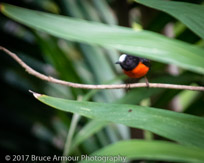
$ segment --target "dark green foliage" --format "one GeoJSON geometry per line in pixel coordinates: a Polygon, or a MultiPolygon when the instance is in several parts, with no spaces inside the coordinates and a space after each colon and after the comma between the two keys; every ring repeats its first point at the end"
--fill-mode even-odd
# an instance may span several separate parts
{"type": "MultiPolygon", "coordinates": [[[[78,83],[93,84],[109,84],[122,83],[124,78],[120,68],[115,64],[121,52],[125,52],[152,60],[152,68],[148,75],[150,82],[204,86],[204,53],[203,46],[204,12],[203,1],[190,1],[140,0],[133,1],[95,0],[60,0],[13,1],[3,1],[9,4],[1,4],[0,23],[0,45],[16,53],[20,58],[37,71],[64,80],[78,83]],[[42,13],[15,7],[16,6],[44,12],[42,13]],[[125,26],[130,28],[121,27],[116,24],[125,26]],[[146,30],[139,31],[142,27],[146,30]],[[47,15],[51,13],[56,15],[47,15]],[[166,36],[174,38],[170,39],[166,36]]],[[[203,135],[204,130],[203,119],[204,93],[181,90],[151,89],[141,88],[127,90],[81,90],[44,82],[28,74],[14,61],[0,50],[0,102],[0,150],[2,155],[13,154],[57,155],[61,156],[64,150],[68,149],[68,154],[72,156],[79,156],[83,154],[92,155],[112,155],[123,154],[129,159],[190,162],[203,162],[203,135]],[[69,146],[65,143],[71,123],[73,113],[82,115],[75,123],[74,134],[69,146]],[[37,97],[39,100],[45,103],[63,111],[52,109],[48,106],[38,102],[28,91],[29,90],[49,95],[37,97]],[[134,139],[134,133],[144,133],[140,136],[145,139],[141,141],[137,140],[126,141],[126,139],[134,139]],[[84,101],[92,101],[97,103],[89,103],[84,101]],[[66,102],[59,98],[68,99],[66,102]],[[159,141],[154,139],[161,139],[166,141],[159,141]],[[54,98],[49,96],[59,97],[54,98]]]]}

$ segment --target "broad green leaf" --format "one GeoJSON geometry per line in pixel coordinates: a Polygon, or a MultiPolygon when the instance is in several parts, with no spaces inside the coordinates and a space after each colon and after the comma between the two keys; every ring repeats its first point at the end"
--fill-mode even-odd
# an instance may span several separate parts
{"type": "Polygon", "coordinates": [[[7,16],[17,21],[35,29],[39,30],[44,31],[55,36],[73,41],[81,42],[91,44],[100,45],[106,47],[112,47],[125,52],[129,53],[133,55],[141,56],[147,58],[157,61],[174,64],[192,71],[204,74],[204,53],[202,49],[197,47],[177,40],[169,39],[161,35],[152,32],[144,31],[133,31],[132,29],[123,27],[115,26],[111,26],[99,23],[86,21],[72,18],[39,12],[4,4],[1,8],[1,12],[7,16]]]}
{"type": "Polygon", "coordinates": [[[203,39],[204,39],[204,6],[190,3],[183,2],[179,2],[160,0],[134,0],[137,2],[150,7],[163,11],[173,16],[177,19],[178,19],[182,22],[203,39]]]}
{"type": "MultiPolygon", "coordinates": [[[[176,144],[162,141],[153,141],[133,140],[130,140],[126,141],[121,141],[112,145],[110,145],[98,151],[97,151],[90,155],[90,157],[93,156],[109,156],[109,159],[111,159],[111,156],[117,156],[114,158],[119,160],[118,161],[122,162],[122,157],[126,157],[126,163],[128,159],[129,160],[138,159],[157,160],[182,162],[204,162],[204,150],[199,149],[190,147],[188,147],[176,144]],[[120,161],[119,159],[118,155],[120,156],[120,161]]],[[[114,162],[110,160],[109,160],[106,162],[114,162]]],[[[88,162],[86,161],[80,161],[83,162],[88,162]]],[[[93,161],[96,162],[98,161],[93,161]]]]}
{"type": "Polygon", "coordinates": [[[116,104],[111,104],[88,102],[80,102],[69,100],[62,99],[34,93],[35,97],[42,102],[57,109],[68,112],[76,113],[89,118],[117,123],[123,124],[132,127],[148,130],[157,134],[163,136],[172,140],[174,140],[183,144],[196,146],[200,147],[204,147],[204,119],[194,116],[181,113],[177,113],[172,111],[168,111],[159,109],[134,105],[116,104]]]}

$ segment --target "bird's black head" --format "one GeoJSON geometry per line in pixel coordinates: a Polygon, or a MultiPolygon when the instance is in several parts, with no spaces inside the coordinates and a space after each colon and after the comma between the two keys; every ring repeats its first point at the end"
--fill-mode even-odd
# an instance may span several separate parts
{"type": "Polygon", "coordinates": [[[140,60],[139,57],[128,55],[126,54],[122,54],[120,57],[118,62],[116,62],[116,64],[120,64],[120,65],[124,70],[128,71],[132,70],[138,65],[140,60]]]}

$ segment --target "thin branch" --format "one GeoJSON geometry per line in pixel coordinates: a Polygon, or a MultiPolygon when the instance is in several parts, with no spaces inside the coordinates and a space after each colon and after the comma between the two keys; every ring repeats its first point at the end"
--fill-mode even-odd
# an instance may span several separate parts
{"type": "MultiPolygon", "coordinates": [[[[98,85],[82,84],[69,82],[61,80],[48,76],[47,76],[36,71],[30,67],[25,63],[15,54],[11,52],[7,49],[3,47],[0,46],[0,50],[2,50],[10,56],[17,62],[30,74],[42,80],[43,80],[54,83],[71,87],[85,89],[122,89],[127,88],[127,85],[125,84],[104,85],[98,85]]],[[[171,84],[153,83],[149,83],[149,88],[158,88],[177,89],[187,90],[200,91],[204,91],[204,87],[200,86],[195,86],[179,85],[171,84]]],[[[128,88],[134,88],[143,87],[147,87],[146,83],[134,83],[132,84],[128,84],[128,88]]]]}

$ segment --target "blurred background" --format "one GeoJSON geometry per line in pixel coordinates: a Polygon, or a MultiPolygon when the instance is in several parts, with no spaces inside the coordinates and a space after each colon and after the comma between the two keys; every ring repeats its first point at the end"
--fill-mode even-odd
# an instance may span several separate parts
{"type": "MultiPolygon", "coordinates": [[[[8,56],[1,51],[0,54],[0,88],[1,92],[0,97],[0,154],[24,154],[49,155],[62,155],[67,134],[70,127],[72,116],[71,114],[52,109],[35,100],[28,90],[32,90],[41,93],[49,95],[68,99],[79,100],[84,97],[87,100],[107,103],[111,102],[115,103],[136,104],[161,108],[168,109],[174,108],[174,111],[183,112],[200,116],[204,116],[204,94],[200,92],[187,91],[183,90],[149,89],[144,88],[132,89],[128,91],[124,90],[92,91],[70,88],[42,81],[28,74],[14,61],[8,56]]],[[[118,59],[120,52],[113,49],[102,48],[68,41],[54,37],[42,32],[34,30],[18,23],[0,14],[0,45],[16,53],[20,58],[37,71],[64,80],[79,83],[93,84],[116,83],[123,83],[127,78],[123,76],[120,67],[114,64],[118,59]]],[[[193,44],[204,47],[204,42],[183,24],[172,17],[164,13],[138,4],[130,0],[20,0],[4,0],[3,2],[30,9],[93,21],[105,23],[111,25],[117,25],[129,27],[136,30],[143,29],[152,31],[193,44]]],[[[89,154],[107,145],[120,140],[133,138],[146,139],[161,139],[160,137],[138,129],[132,129],[122,125],[112,124],[108,124],[100,128],[91,136],[79,143],[70,153],[72,155],[89,154]]],[[[150,82],[172,83],[190,85],[204,85],[204,76],[188,71],[182,69],[173,65],[168,65],[157,62],[152,62],[152,67],[148,77],[150,82]]],[[[76,132],[80,131],[90,120],[86,118],[80,118],[76,128],[76,132]]],[[[204,0],[185,0],[186,2],[202,4],[204,0]]]]}

